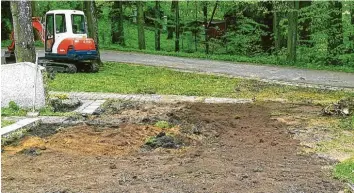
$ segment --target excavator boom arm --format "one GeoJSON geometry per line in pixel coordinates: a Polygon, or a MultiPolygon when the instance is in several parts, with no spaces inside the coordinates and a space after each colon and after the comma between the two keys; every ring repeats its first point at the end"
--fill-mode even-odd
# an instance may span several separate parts
{"type": "MultiPolygon", "coordinates": [[[[44,43],[45,39],[44,31],[44,27],[42,23],[41,22],[40,17],[32,17],[32,25],[35,30],[36,30],[39,35],[40,38],[43,43],[44,43]]],[[[8,51],[10,52],[14,52],[15,48],[15,42],[14,35],[14,31],[12,31],[11,35],[11,39],[12,41],[10,45],[8,47],[8,51]]]]}

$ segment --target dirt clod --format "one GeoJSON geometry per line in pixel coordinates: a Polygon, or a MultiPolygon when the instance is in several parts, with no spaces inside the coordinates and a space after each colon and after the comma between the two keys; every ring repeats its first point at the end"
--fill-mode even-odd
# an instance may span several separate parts
{"type": "Polygon", "coordinates": [[[149,140],[144,145],[154,149],[157,148],[161,147],[164,148],[170,148],[174,149],[179,148],[182,144],[183,146],[182,142],[177,140],[174,136],[168,135],[167,136],[165,132],[161,132],[154,137],[149,138],[149,140]]]}
{"type": "Polygon", "coordinates": [[[110,169],[117,169],[117,166],[115,164],[111,163],[109,166],[110,169]]]}
{"type": "Polygon", "coordinates": [[[24,149],[18,153],[26,154],[24,155],[36,156],[41,155],[41,153],[39,149],[40,148],[36,148],[30,147],[32,148],[28,148],[24,149]]]}
{"type": "Polygon", "coordinates": [[[157,138],[165,136],[167,134],[165,132],[161,132],[155,136],[157,137],[157,138]]]}

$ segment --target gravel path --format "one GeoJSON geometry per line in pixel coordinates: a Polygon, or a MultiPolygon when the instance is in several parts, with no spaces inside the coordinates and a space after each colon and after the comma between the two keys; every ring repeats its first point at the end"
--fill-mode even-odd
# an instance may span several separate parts
{"type": "MultiPolygon", "coordinates": [[[[103,61],[110,61],[130,63],[164,67],[195,72],[213,73],[229,75],[237,77],[242,77],[255,78],[265,80],[278,81],[299,84],[307,84],[345,88],[354,88],[354,73],[333,72],[329,71],[309,70],[286,67],[257,65],[242,63],[237,63],[216,61],[199,59],[181,58],[177,57],[153,55],[137,53],[114,51],[101,51],[101,57],[103,61]]],[[[44,55],[42,50],[38,50],[40,56],[44,55]]],[[[2,49],[2,56],[4,52],[2,49]]]]}
{"type": "Polygon", "coordinates": [[[213,73],[229,75],[239,77],[247,77],[288,82],[301,83],[347,88],[354,88],[354,73],[349,73],[325,71],[299,69],[286,67],[266,66],[241,63],[236,63],[197,59],[183,58],[168,56],[163,56],[135,53],[104,51],[101,57],[106,61],[113,61],[156,66],[166,67],[191,71],[213,73]]]}
{"type": "Polygon", "coordinates": [[[127,100],[145,102],[169,103],[186,102],[191,102],[212,103],[253,103],[252,99],[242,99],[228,98],[206,97],[191,96],[179,95],[169,95],[147,94],[126,94],[110,93],[88,92],[64,92],[50,91],[49,94],[66,94],[70,98],[78,98],[81,100],[95,100],[116,99],[127,100]]]}

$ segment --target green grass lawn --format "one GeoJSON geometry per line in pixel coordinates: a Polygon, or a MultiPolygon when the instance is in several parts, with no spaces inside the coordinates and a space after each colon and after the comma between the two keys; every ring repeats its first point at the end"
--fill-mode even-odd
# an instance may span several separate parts
{"type": "MultiPolygon", "coordinates": [[[[29,111],[30,113],[31,109],[27,108],[20,108],[17,104],[13,102],[11,102],[9,103],[8,107],[2,107],[1,110],[1,116],[26,116],[29,111]],[[11,103],[13,104],[11,105],[10,103],[11,103]]],[[[47,106],[42,108],[41,108],[38,110],[41,116],[69,116],[74,114],[75,113],[69,112],[55,112],[52,107],[47,106]]]]}
{"type": "Polygon", "coordinates": [[[336,165],[335,167],[334,174],[336,178],[353,183],[354,183],[354,157],[350,159],[336,165]]]}
{"type": "Polygon", "coordinates": [[[293,86],[289,86],[265,83],[261,81],[212,75],[200,74],[184,72],[180,72],[165,68],[127,64],[107,62],[101,70],[97,73],[86,73],[66,74],[60,73],[56,75],[55,79],[48,84],[51,91],[74,91],[97,92],[120,93],[129,94],[133,93],[138,94],[168,94],[185,95],[204,96],[221,97],[244,98],[254,98],[258,99],[275,98],[283,98],[292,101],[297,101],[314,102],[319,101],[332,102],[348,96],[353,96],[354,93],[350,93],[341,91],[332,91],[309,88],[302,88],[293,86]]]}
{"type": "Polygon", "coordinates": [[[1,127],[5,127],[14,123],[15,123],[15,121],[5,120],[1,119],[1,127]]]}

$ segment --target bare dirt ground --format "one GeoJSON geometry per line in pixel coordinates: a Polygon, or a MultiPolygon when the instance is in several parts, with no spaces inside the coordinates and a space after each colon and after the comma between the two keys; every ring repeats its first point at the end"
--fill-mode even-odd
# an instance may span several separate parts
{"type": "Polygon", "coordinates": [[[299,115],[287,119],[286,115],[294,114],[316,116],[320,108],[315,106],[274,103],[250,104],[155,104],[141,104],[113,102],[105,106],[102,115],[87,118],[86,124],[62,128],[57,126],[45,125],[30,132],[28,136],[16,143],[5,147],[2,156],[2,192],[258,192],[339,192],[342,188],[342,184],[331,177],[327,161],[310,154],[299,153],[301,148],[299,140],[293,139],[294,133],[288,130],[289,125],[303,121],[299,115]],[[161,148],[148,149],[143,146],[147,138],[157,135],[163,131],[184,141],[182,146],[176,149],[161,148]],[[165,120],[175,126],[167,129],[157,128],[154,123],[159,120],[165,120]]]}

